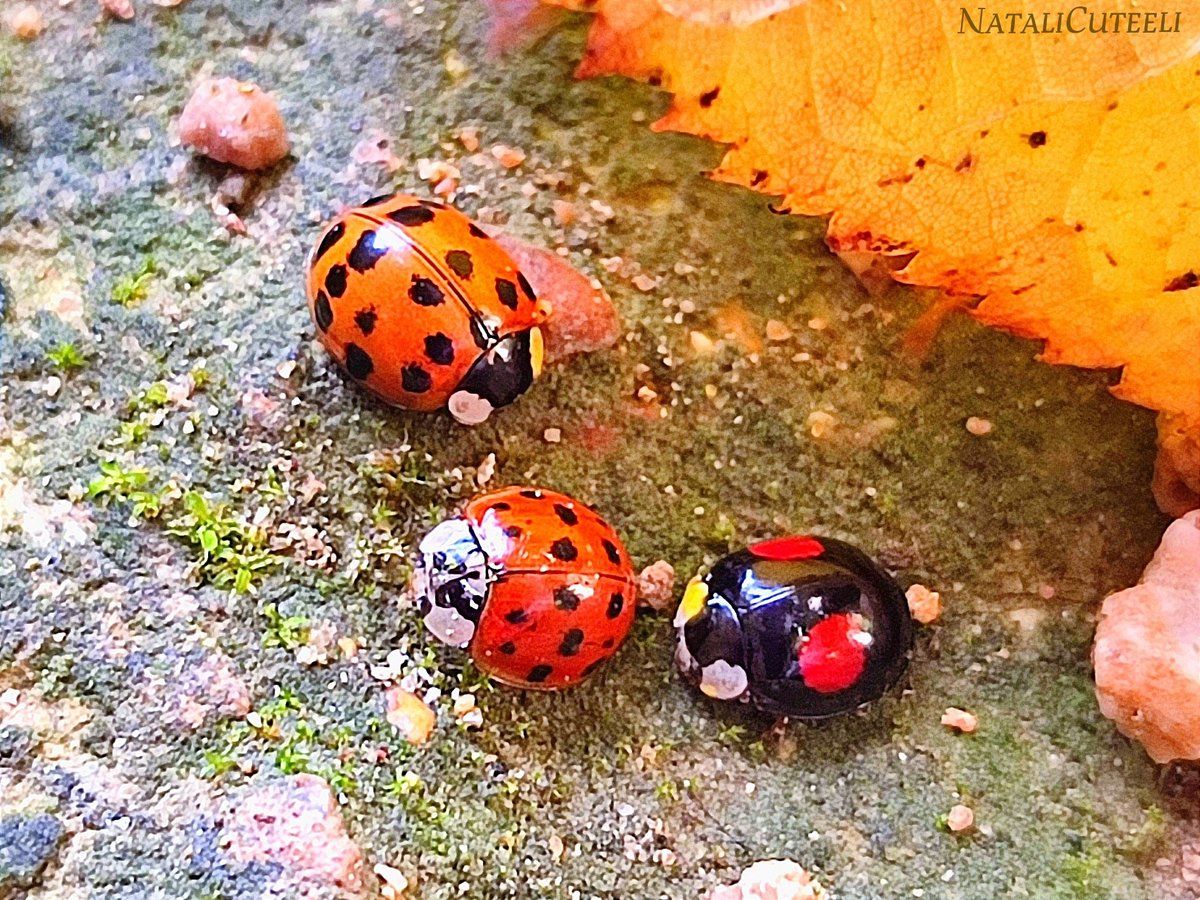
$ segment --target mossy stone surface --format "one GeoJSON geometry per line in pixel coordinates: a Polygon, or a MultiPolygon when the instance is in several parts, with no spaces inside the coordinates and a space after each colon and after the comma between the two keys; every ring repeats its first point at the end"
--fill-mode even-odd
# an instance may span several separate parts
{"type": "Polygon", "coordinates": [[[904,357],[899,343],[925,303],[910,291],[870,298],[823,246],[823,223],[771,214],[766,199],[704,178],[720,148],[648,129],[665,96],[625,80],[572,81],[586,23],[576,19],[532,50],[499,61],[486,55],[478,5],[384,0],[190,0],[169,10],[141,1],[133,23],[107,21],[85,2],[43,5],[49,28],[31,44],[0,37],[0,277],[8,295],[0,337],[0,488],[23,501],[0,509],[0,683],[58,712],[45,733],[14,731],[0,760],[0,816],[27,794],[52,798],[69,831],[57,865],[30,897],[257,898],[285,872],[228,859],[212,811],[225,790],[279,774],[316,772],[337,790],[348,831],[369,861],[400,867],[421,897],[695,898],[757,858],[793,857],[842,898],[1155,898],[1162,890],[1145,880],[1178,813],[1159,791],[1155,768],[1097,712],[1088,659],[1095,608],[1106,592],[1135,582],[1164,525],[1149,496],[1153,418],[1109,396],[1110,376],[1038,364],[1037,347],[951,319],[923,363],[904,357]],[[794,530],[845,538],[881,559],[902,580],[942,591],[946,614],[920,634],[906,689],[847,719],[779,730],[739,709],[717,709],[675,678],[669,619],[645,612],[616,660],[583,687],[551,695],[487,686],[464,658],[425,636],[405,591],[407,556],[423,532],[477,489],[477,470],[493,454],[491,485],[536,482],[593,503],[623,534],[639,566],[666,558],[684,581],[732,546],[794,530]],[[553,369],[519,402],[476,429],[384,407],[353,387],[315,344],[303,297],[303,260],[323,221],[339,208],[392,188],[428,195],[419,160],[449,161],[462,171],[456,204],[528,241],[557,248],[610,292],[627,326],[618,347],[553,369]],[[292,135],[292,157],[257,179],[239,236],[224,228],[210,202],[228,171],[173,145],[173,124],[197,77],[210,72],[255,81],[277,98],[292,135]],[[383,685],[370,671],[396,649],[402,673],[440,691],[438,728],[426,748],[408,748],[384,718],[383,685]],[[359,647],[352,660],[335,646],[313,665],[297,658],[323,625],[359,647]],[[449,698],[454,690],[475,692],[484,728],[457,726],[449,698]],[[979,831],[955,837],[937,823],[959,801],[974,808],[979,831]],[[956,736],[938,723],[948,705],[974,711],[979,732],[956,736]],[[117,304],[113,289],[147,268],[144,296],[117,304]],[[527,162],[508,171],[489,152],[496,143],[524,149],[527,162]],[[688,333],[742,332],[699,356],[688,333]],[[85,363],[63,372],[48,354],[72,343],[85,363]],[[360,161],[383,139],[398,167],[360,161]],[[78,706],[88,719],[64,735],[53,731],[78,706]],[[553,201],[573,203],[577,222],[560,225],[553,201]],[[968,415],[994,422],[991,435],[968,434],[968,415]],[[764,338],[768,319],[791,330],[784,342],[764,338]],[[239,713],[235,681],[244,688],[256,725],[239,713]],[[478,156],[457,137],[478,130],[478,156]]]}

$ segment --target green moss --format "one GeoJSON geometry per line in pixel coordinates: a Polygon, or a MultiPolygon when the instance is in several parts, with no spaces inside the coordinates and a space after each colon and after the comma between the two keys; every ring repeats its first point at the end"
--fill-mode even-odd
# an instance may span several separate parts
{"type": "Polygon", "coordinates": [[[157,272],[157,266],[153,257],[146,257],[138,268],[133,272],[123,277],[114,283],[111,292],[112,301],[122,306],[131,306],[145,299],[148,295],[151,282],[157,272]]]}

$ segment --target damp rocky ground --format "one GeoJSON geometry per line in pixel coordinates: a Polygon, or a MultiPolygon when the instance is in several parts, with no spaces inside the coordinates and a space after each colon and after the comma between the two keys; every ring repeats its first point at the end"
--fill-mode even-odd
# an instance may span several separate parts
{"type": "Polygon", "coordinates": [[[1190,898],[1200,857],[1181,848],[1196,793],[1193,773],[1155,768],[1096,711],[1087,657],[1098,600],[1137,579],[1164,526],[1147,493],[1154,450],[1152,418],[1108,395],[1109,375],[1042,366],[1035,346],[951,319],[922,361],[900,351],[925,299],[901,288],[872,297],[824,249],[821,223],[773,214],[766,199],[705,179],[720,150],[646,127],[665,107],[664,94],[623,80],[572,81],[586,23],[576,19],[532,49],[498,61],[486,55],[482,8],[427,0],[190,0],[172,9],[139,2],[133,22],[106,20],[90,0],[43,1],[46,32],[31,42],[0,38],[0,278],[4,283],[0,365],[0,898],[223,898],[378,896],[377,863],[395,868],[412,897],[697,898],[760,858],[795,858],[840,898],[1190,898]],[[425,636],[405,588],[414,541],[483,484],[540,483],[592,503],[619,528],[639,566],[667,559],[684,580],[727,550],[760,537],[805,530],[852,540],[882,560],[904,585],[919,582],[943,593],[944,616],[921,630],[906,689],[859,713],[821,726],[784,726],[709,704],[673,675],[669,618],[646,610],[614,663],[569,693],[521,693],[488,684],[462,656],[425,636]],[[315,343],[302,292],[303,257],[325,219],[345,205],[394,188],[427,195],[439,184],[465,212],[563,256],[610,292],[625,326],[615,347],[553,367],[525,398],[476,429],[383,407],[349,384],[315,343]],[[290,158],[246,184],[179,147],[173,124],[197,79],[209,74],[253,80],[278,98],[293,143],[290,158]],[[429,696],[439,717],[430,743],[414,749],[385,718],[385,688],[398,682],[429,696]],[[976,713],[978,732],[958,735],[939,723],[950,705],[976,713]],[[945,816],[958,803],[975,810],[976,830],[951,834],[945,816]]]}

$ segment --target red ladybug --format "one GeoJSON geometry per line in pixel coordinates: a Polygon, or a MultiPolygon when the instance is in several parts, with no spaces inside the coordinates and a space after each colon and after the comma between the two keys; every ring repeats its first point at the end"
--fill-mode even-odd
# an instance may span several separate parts
{"type": "Polygon", "coordinates": [[[676,615],[676,662],[685,678],[712,699],[749,701],[766,713],[814,720],[847,712],[882,695],[896,683],[907,667],[913,639],[913,629],[905,595],[893,579],[859,549],[838,540],[795,535],[761,542],[721,558],[703,578],[695,578],[688,586],[676,615]]]}
{"type": "Polygon", "coordinates": [[[337,217],[326,229],[308,258],[307,299],[319,339],[353,378],[387,402],[407,409],[427,411],[445,407],[464,424],[482,423],[494,409],[515,401],[540,373],[543,354],[542,333],[537,326],[547,318],[551,307],[539,299],[510,256],[474,223],[459,212],[439,202],[398,194],[374,199],[337,217]]]}
{"type": "Polygon", "coordinates": [[[520,688],[555,689],[578,683],[614,654],[628,634],[636,611],[635,579],[629,558],[616,531],[591,508],[563,494],[543,489],[509,487],[473,499],[460,515],[439,524],[421,541],[414,569],[414,586],[426,626],[440,641],[467,649],[480,669],[502,682],[520,688]]]}

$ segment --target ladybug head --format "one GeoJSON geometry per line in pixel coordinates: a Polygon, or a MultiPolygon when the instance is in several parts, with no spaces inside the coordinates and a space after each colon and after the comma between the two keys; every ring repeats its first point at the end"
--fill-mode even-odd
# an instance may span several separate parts
{"type": "Polygon", "coordinates": [[[494,409],[510,404],[528,389],[541,372],[543,357],[543,336],[540,327],[534,326],[526,330],[505,336],[478,358],[447,402],[452,415],[460,422],[471,425],[483,422],[494,409]]]}
{"type": "Polygon", "coordinates": [[[745,697],[749,686],[745,657],[745,641],[739,616],[730,603],[718,594],[711,594],[707,582],[695,578],[689,585],[680,604],[674,622],[677,631],[676,662],[683,673],[707,696],[721,700],[732,700],[745,697]]]}
{"type": "Polygon", "coordinates": [[[413,586],[425,625],[439,640],[456,647],[467,647],[473,636],[489,586],[487,556],[479,543],[469,522],[460,516],[438,524],[420,543],[413,573],[413,586]]]}

